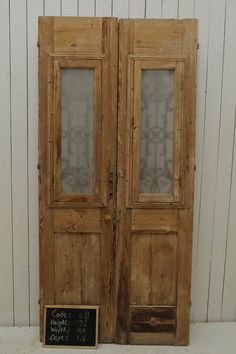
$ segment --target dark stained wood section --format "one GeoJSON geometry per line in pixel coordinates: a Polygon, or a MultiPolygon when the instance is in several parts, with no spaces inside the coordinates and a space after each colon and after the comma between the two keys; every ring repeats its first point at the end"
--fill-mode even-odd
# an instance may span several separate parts
{"type": "Polygon", "coordinates": [[[152,333],[169,332],[175,333],[176,327],[176,308],[168,307],[163,307],[159,308],[155,307],[146,307],[142,308],[130,308],[130,332],[152,333]]]}

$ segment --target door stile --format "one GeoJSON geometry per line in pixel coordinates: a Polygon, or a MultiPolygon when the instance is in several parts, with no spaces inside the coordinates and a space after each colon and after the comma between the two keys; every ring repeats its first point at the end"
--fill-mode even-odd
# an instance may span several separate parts
{"type": "Polygon", "coordinates": [[[184,135],[184,161],[185,177],[185,209],[178,209],[178,231],[179,235],[178,246],[178,270],[177,301],[177,316],[176,343],[179,345],[189,345],[189,332],[190,310],[191,302],[190,298],[191,292],[192,248],[193,216],[194,183],[195,171],[195,133],[196,125],[195,121],[196,113],[196,82],[197,38],[197,21],[183,20],[183,54],[187,57],[187,61],[184,85],[185,89],[184,94],[186,98],[184,101],[184,110],[186,119],[184,135]]]}
{"type": "Polygon", "coordinates": [[[117,317],[116,342],[124,344],[129,342],[129,289],[130,267],[130,242],[131,222],[132,210],[126,208],[126,196],[127,180],[130,172],[127,163],[127,157],[131,152],[131,146],[129,142],[130,126],[127,121],[130,116],[130,107],[127,108],[130,93],[127,89],[131,74],[128,64],[128,54],[133,52],[133,38],[134,32],[133,23],[121,19],[119,22],[119,84],[118,107],[118,115],[117,166],[117,218],[116,243],[117,247],[116,252],[116,291],[117,317]]]}

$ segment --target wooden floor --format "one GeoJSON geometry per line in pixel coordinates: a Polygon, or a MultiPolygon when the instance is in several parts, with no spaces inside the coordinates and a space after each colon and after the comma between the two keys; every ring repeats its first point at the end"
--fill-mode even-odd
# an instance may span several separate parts
{"type": "MultiPolygon", "coordinates": [[[[96,353],[103,354],[157,354],[236,354],[236,323],[213,323],[209,324],[193,324],[191,327],[190,347],[177,347],[155,346],[133,346],[111,345],[100,345],[96,353]]],[[[0,329],[0,354],[38,354],[42,353],[59,354],[65,354],[69,352],[73,354],[83,354],[95,354],[97,350],[69,349],[48,349],[42,348],[42,344],[39,342],[38,337],[39,329],[35,327],[10,328],[2,327],[0,329]]]]}

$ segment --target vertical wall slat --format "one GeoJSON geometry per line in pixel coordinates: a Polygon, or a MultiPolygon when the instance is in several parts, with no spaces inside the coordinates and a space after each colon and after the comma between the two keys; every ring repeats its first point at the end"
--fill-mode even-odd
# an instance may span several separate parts
{"type": "Polygon", "coordinates": [[[178,14],[178,0],[164,0],[163,3],[163,11],[162,9],[163,18],[177,18],[178,14]]]}
{"type": "Polygon", "coordinates": [[[236,320],[236,296],[235,267],[236,258],[235,255],[236,246],[235,237],[236,230],[235,217],[235,209],[233,209],[235,205],[235,154],[234,157],[233,173],[231,176],[232,162],[232,156],[234,137],[235,109],[236,109],[236,73],[234,69],[236,58],[235,36],[236,26],[235,18],[236,8],[236,2],[233,0],[227,0],[226,34],[225,39],[225,50],[224,69],[223,84],[222,107],[222,116],[220,142],[218,170],[216,195],[217,199],[216,218],[220,218],[217,228],[215,231],[218,236],[224,238],[227,233],[227,250],[226,254],[222,254],[222,258],[226,256],[225,264],[226,262],[225,276],[223,292],[223,297],[222,320],[236,320]],[[228,211],[230,202],[230,212],[228,220],[228,211]],[[228,226],[226,221],[229,221],[228,226]]]}
{"type": "Polygon", "coordinates": [[[9,0],[4,0],[0,2],[0,76],[0,110],[1,114],[0,123],[0,204],[0,238],[1,242],[0,253],[0,282],[1,286],[0,295],[0,311],[1,315],[0,322],[1,326],[13,325],[13,277],[12,254],[12,245],[11,194],[11,128],[10,105],[10,65],[9,42],[9,0]]]}
{"type": "Polygon", "coordinates": [[[45,2],[45,16],[60,16],[61,12],[61,1],[59,0],[44,0],[45,2]]]}
{"type": "Polygon", "coordinates": [[[129,17],[132,18],[144,18],[146,16],[145,1],[146,0],[138,0],[140,1],[134,0],[130,0],[129,3],[129,17]]]}
{"type": "Polygon", "coordinates": [[[78,0],[62,0],[61,9],[63,17],[64,16],[77,16],[77,11],[78,11],[77,7],[78,3],[78,0]]]}
{"type": "Polygon", "coordinates": [[[194,0],[179,0],[178,17],[179,18],[190,18],[194,17],[194,0]]]}
{"type": "MultiPolygon", "coordinates": [[[[222,291],[224,275],[225,257],[225,253],[228,219],[227,212],[220,215],[215,214],[215,211],[221,209],[221,200],[217,199],[217,191],[216,184],[218,173],[217,165],[218,157],[218,150],[216,158],[215,153],[211,155],[205,173],[209,174],[209,169],[214,168],[212,179],[209,178],[209,185],[213,183],[213,176],[214,178],[214,191],[212,188],[212,198],[215,205],[214,212],[213,229],[211,230],[212,236],[211,267],[208,287],[209,287],[208,309],[207,320],[210,321],[220,321],[221,317],[222,297],[222,291]]],[[[224,56],[224,40],[225,18],[225,1],[219,0],[214,1],[214,5],[211,11],[212,33],[210,37],[210,45],[212,48],[212,55],[209,56],[209,72],[211,72],[212,77],[211,100],[209,103],[209,109],[212,114],[211,120],[212,118],[211,130],[209,133],[209,137],[206,138],[208,149],[212,139],[216,138],[216,130],[220,142],[219,130],[226,117],[223,111],[221,115],[221,92],[218,91],[222,89],[222,68],[224,56]]],[[[232,146],[228,152],[232,157],[232,146]]],[[[206,191],[207,195],[209,192],[209,187],[206,191]]],[[[236,85],[231,89],[235,90],[236,85]]]]}
{"type": "Polygon", "coordinates": [[[96,11],[96,0],[90,0],[82,1],[80,0],[79,3],[79,10],[78,12],[80,16],[94,16],[96,11]]]}
{"type": "Polygon", "coordinates": [[[113,0],[113,16],[120,18],[127,18],[129,14],[129,1],[127,0],[113,0]]]}
{"type": "Polygon", "coordinates": [[[212,251],[218,252],[225,249],[221,244],[222,249],[217,250],[213,243],[213,229],[215,206],[216,175],[217,169],[218,152],[221,99],[222,70],[223,60],[224,32],[225,6],[225,2],[221,0],[215,0],[210,10],[209,42],[208,59],[206,109],[205,113],[204,142],[202,172],[201,203],[200,209],[199,230],[198,255],[199,259],[196,271],[197,272],[195,294],[195,308],[197,308],[197,315],[199,319],[205,321],[207,318],[208,302],[211,298],[212,302],[218,296],[214,292],[209,294],[209,284],[216,288],[216,284],[219,280],[220,274],[215,273],[215,262],[213,266],[212,251]]]}
{"type": "Polygon", "coordinates": [[[230,204],[228,224],[227,240],[226,244],[227,246],[225,256],[225,268],[223,288],[221,321],[236,321],[236,295],[235,272],[236,248],[236,236],[235,238],[236,222],[235,214],[236,206],[236,131],[234,131],[234,145],[233,162],[231,180],[231,189],[230,204]]]}
{"type": "Polygon", "coordinates": [[[112,12],[112,0],[96,0],[96,16],[101,17],[107,16],[111,16],[112,12]]]}
{"type": "Polygon", "coordinates": [[[43,15],[43,0],[30,0],[27,4],[28,32],[28,115],[28,174],[29,218],[29,275],[30,297],[30,325],[37,325],[39,313],[38,305],[39,293],[39,237],[38,233],[39,228],[38,211],[38,173],[37,169],[38,157],[38,50],[37,46],[38,34],[38,16],[43,15]]]}
{"type": "Polygon", "coordinates": [[[162,7],[163,1],[161,0],[146,0],[146,17],[149,18],[161,18],[162,16],[162,7]]]}
{"type": "Polygon", "coordinates": [[[27,29],[26,0],[10,0],[11,26],[10,25],[11,36],[11,101],[12,123],[12,197],[13,243],[14,281],[14,297],[15,325],[29,325],[29,278],[28,273],[29,269],[28,258],[28,252],[29,248],[28,239],[28,191],[27,187],[28,179],[27,173],[28,167],[27,155],[28,151],[27,133],[28,129],[27,114],[27,29]]]}
{"type": "Polygon", "coordinates": [[[205,316],[199,316],[199,303],[196,295],[197,289],[197,284],[199,284],[199,280],[196,280],[202,275],[197,272],[199,262],[201,257],[198,251],[199,235],[199,213],[201,206],[201,194],[203,150],[204,142],[205,111],[206,103],[206,87],[207,81],[208,59],[208,40],[209,24],[210,0],[200,0],[195,3],[195,17],[198,18],[198,41],[200,45],[197,61],[197,103],[196,126],[196,150],[195,154],[196,156],[195,161],[196,165],[195,184],[194,211],[193,240],[193,249],[192,272],[192,296],[191,319],[195,321],[203,321],[205,316]]]}

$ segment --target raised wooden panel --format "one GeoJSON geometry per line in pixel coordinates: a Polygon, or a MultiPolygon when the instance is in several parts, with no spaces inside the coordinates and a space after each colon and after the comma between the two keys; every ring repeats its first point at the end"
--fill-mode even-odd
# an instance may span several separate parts
{"type": "Polygon", "coordinates": [[[92,233],[100,232],[100,209],[95,209],[85,210],[87,209],[79,210],[75,210],[67,209],[66,211],[60,210],[55,210],[53,219],[53,223],[54,231],[58,233],[64,232],[71,233],[76,233],[80,232],[84,233],[89,232],[89,233],[94,232],[92,233]]]}
{"type": "Polygon", "coordinates": [[[55,304],[99,304],[100,282],[100,253],[101,249],[100,244],[100,234],[56,234],[55,235],[55,304]]]}
{"type": "Polygon", "coordinates": [[[130,305],[153,305],[157,304],[168,305],[172,305],[176,304],[177,265],[177,238],[175,234],[171,235],[149,234],[133,234],[131,237],[130,283],[130,305]]]}
{"type": "Polygon", "coordinates": [[[175,343],[176,319],[176,307],[130,307],[130,323],[129,327],[130,331],[129,336],[129,344],[156,344],[169,345],[175,343]]]}
{"type": "Polygon", "coordinates": [[[165,209],[166,210],[157,209],[153,210],[147,209],[133,209],[132,212],[132,231],[138,230],[141,231],[141,230],[146,231],[150,230],[164,232],[177,232],[177,221],[178,223],[177,214],[177,210],[169,209],[171,210],[165,209]]]}
{"type": "Polygon", "coordinates": [[[52,21],[53,22],[54,36],[54,51],[57,53],[89,53],[87,54],[96,53],[101,53],[103,48],[103,23],[102,18],[80,18],[78,22],[78,17],[65,17],[61,18],[54,17],[52,21]]]}
{"type": "Polygon", "coordinates": [[[182,55],[182,34],[183,30],[181,20],[177,23],[172,20],[151,20],[147,21],[139,19],[135,21],[134,28],[134,53],[137,54],[164,56],[164,57],[182,55]]]}
{"type": "Polygon", "coordinates": [[[175,332],[176,322],[176,308],[174,307],[130,307],[130,331],[133,332],[155,333],[160,332],[175,332]]]}

